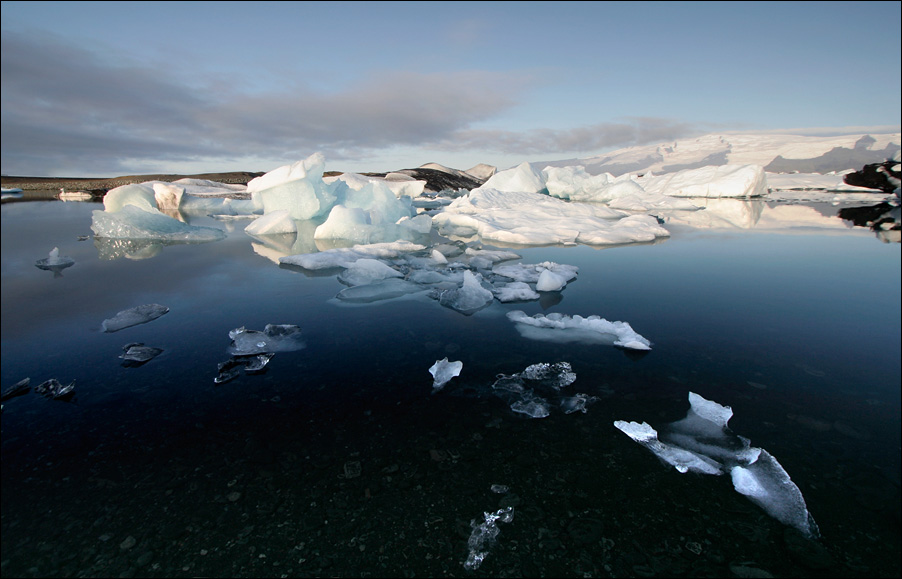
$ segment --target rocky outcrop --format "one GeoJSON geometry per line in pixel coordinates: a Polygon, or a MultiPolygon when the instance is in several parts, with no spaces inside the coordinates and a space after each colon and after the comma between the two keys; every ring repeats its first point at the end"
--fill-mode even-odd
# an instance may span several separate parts
{"type": "Polygon", "coordinates": [[[887,160],[879,163],[873,163],[865,165],[861,170],[849,174],[844,177],[844,182],[849,185],[881,190],[886,193],[893,193],[899,188],[902,177],[902,172],[899,171],[900,164],[899,160],[887,160]]]}

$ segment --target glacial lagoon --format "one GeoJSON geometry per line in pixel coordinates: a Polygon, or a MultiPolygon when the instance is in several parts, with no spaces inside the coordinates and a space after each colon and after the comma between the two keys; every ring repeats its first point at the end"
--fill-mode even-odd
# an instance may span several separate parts
{"type": "Polygon", "coordinates": [[[193,218],[190,224],[222,229],[225,238],[205,243],[171,244],[100,240],[91,235],[93,204],[22,200],[2,205],[2,391],[29,377],[32,391],[4,400],[2,418],[2,565],[3,576],[300,576],[673,577],[770,576],[893,577],[900,572],[900,242],[838,218],[845,205],[826,202],[709,200],[708,209],[664,224],[671,236],[652,243],[605,247],[505,247],[469,241],[468,247],[516,253],[504,265],[551,263],[572,266],[579,272],[557,291],[537,291],[538,299],[499,301],[461,312],[425,291],[397,292],[382,299],[342,300],[342,269],[311,270],[278,262],[298,247],[325,251],[303,229],[295,236],[252,237],[243,231],[248,222],[193,218]],[[687,418],[692,394],[731,409],[728,429],[777,461],[799,491],[818,531],[812,539],[735,489],[730,475],[681,472],[614,426],[618,421],[644,423],[661,432],[687,418]],[[625,324],[649,345],[646,350],[584,336],[522,331],[510,313],[536,320],[598,317],[625,324]],[[263,363],[252,366],[232,338],[279,336],[279,326],[301,331],[263,363]],[[510,386],[537,363],[568,369],[572,376],[541,393],[537,380],[521,380],[534,396],[512,398],[510,386]],[[103,323],[132,308],[153,304],[167,308],[165,314],[109,333],[103,323]],[[50,379],[75,386],[75,396],[64,401],[41,395],[34,388],[50,379]],[[50,254],[75,262],[53,272],[35,265],[50,254]],[[730,223],[730,218],[751,204],[757,217],[752,224],[730,223]],[[444,372],[438,389],[431,369],[441,361],[462,363],[444,372]],[[521,412],[540,395],[549,404],[540,412],[521,412]],[[151,357],[122,358],[151,348],[151,357]]]}

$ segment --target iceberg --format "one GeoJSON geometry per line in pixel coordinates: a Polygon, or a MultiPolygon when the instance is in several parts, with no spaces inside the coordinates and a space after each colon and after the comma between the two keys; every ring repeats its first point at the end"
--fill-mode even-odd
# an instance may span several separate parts
{"type": "Polygon", "coordinates": [[[169,308],[158,304],[146,304],[118,312],[113,318],[106,319],[102,323],[102,331],[109,333],[119,331],[126,328],[152,321],[169,312],[169,308]]]}
{"type": "Polygon", "coordinates": [[[633,350],[651,350],[651,342],[633,330],[628,323],[619,321],[611,322],[596,315],[584,317],[578,315],[568,316],[557,313],[528,316],[522,310],[512,310],[505,315],[514,323],[519,333],[527,339],[564,343],[578,342],[588,344],[612,345],[633,350]]]}
{"type": "Polygon", "coordinates": [[[377,258],[382,259],[395,258],[407,253],[414,252],[426,249],[426,246],[403,240],[370,244],[359,244],[349,248],[337,248],[313,253],[301,254],[283,257],[279,259],[279,264],[296,266],[310,270],[317,270],[349,267],[359,259],[368,258],[377,258]]]}
{"type": "Polygon", "coordinates": [[[252,235],[273,235],[289,233],[298,233],[297,225],[287,210],[277,210],[266,214],[257,218],[245,227],[245,232],[252,235]]]}
{"type": "Polygon", "coordinates": [[[613,425],[632,439],[649,449],[664,462],[673,467],[680,473],[694,472],[717,475],[723,474],[723,467],[719,462],[700,454],[661,442],[658,438],[657,432],[647,423],[641,423],[621,421],[615,421],[613,425]]]}
{"type": "Polygon", "coordinates": [[[459,376],[463,365],[462,361],[449,362],[447,357],[441,360],[437,360],[429,369],[430,374],[434,377],[433,386],[434,391],[440,390],[448,382],[454,377],[459,376]]]}
{"type": "Polygon", "coordinates": [[[675,197],[759,197],[766,196],[768,192],[767,178],[763,166],[750,164],[748,165],[734,165],[706,166],[694,169],[688,169],[658,176],[651,175],[636,179],[645,191],[675,197]]]}
{"type": "Polygon", "coordinates": [[[368,258],[361,258],[352,264],[337,276],[339,280],[349,286],[363,285],[391,278],[399,278],[404,277],[402,273],[379,260],[368,258]]]}
{"type": "Polygon", "coordinates": [[[200,243],[225,239],[226,233],[216,228],[200,226],[192,226],[172,218],[155,208],[145,209],[129,204],[114,212],[95,210],[92,215],[92,223],[91,228],[97,237],[116,239],[146,239],[200,243]]]}

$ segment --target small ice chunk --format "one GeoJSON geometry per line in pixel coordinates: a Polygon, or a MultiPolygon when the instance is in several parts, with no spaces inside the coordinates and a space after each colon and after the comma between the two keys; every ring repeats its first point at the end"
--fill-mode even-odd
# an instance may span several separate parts
{"type": "Polygon", "coordinates": [[[122,365],[126,367],[137,367],[142,365],[154,358],[163,352],[162,349],[146,346],[142,343],[130,343],[123,347],[123,353],[118,357],[124,360],[122,365]]]}
{"type": "Polygon", "coordinates": [[[522,376],[527,379],[537,381],[541,381],[545,384],[553,388],[558,389],[572,384],[576,379],[576,375],[572,370],[571,365],[567,362],[558,362],[553,364],[545,363],[541,363],[530,365],[523,371],[522,376]]]}
{"type": "Polygon", "coordinates": [[[746,496],[770,515],[786,525],[796,528],[806,536],[813,539],[819,536],[818,528],[808,511],[800,489],[792,482],[788,474],[772,455],[762,449],[757,460],[745,467],[737,465],[731,469],[731,477],[736,491],[746,496]]]}
{"type": "Polygon", "coordinates": [[[59,254],[59,249],[55,246],[49,253],[48,257],[36,261],[35,266],[44,270],[51,270],[58,271],[71,266],[76,262],[72,258],[65,256],[61,257],[59,254]]]}
{"type": "Polygon", "coordinates": [[[248,356],[267,353],[294,351],[303,349],[306,345],[302,338],[300,327],[295,325],[281,325],[267,324],[262,332],[253,330],[248,330],[243,326],[230,331],[229,336],[232,341],[229,349],[230,353],[236,356],[248,356]]]}
{"type": "Polygon", "coordinates": [[[494,299],[494,293],[482,285],[483,279],[482,275],[465,269],[462,284],[458,289],[443,291],[438,294],[439,303],[466,315],[470,315],[492,303],[494,299]]]}
{"type": "Polygon", "coordinates": [[[349,267],[339,274],[338,279],[342,282],[350,286],[364,285],[389,278],[399,278],[404,276],[401,273],[384,262],[376,259],[367,258],[363,258],[358,260],[349,267]]]}
{"type": "Polygon", "coordinates": [[[295,233],[298,231],[296,222],[287,210],[274,210],[252,221],[249,225],[245,227],[245,232],[252,235],[273,235],[287,233],[295,233]]]}
{"type": "Polygon", "coordinates": [[[539,397],[529,396],[516,401],[511,405],[511,409],[515,412],[527,415],[532,418],[543,418],[550,415],[550,408],[547,400],[539,397]]]}
{"type": "Polygon", "coordinates": [[[635,422],[615,421],[614,426],[650,450],[664,462],[674,467],[678,472],[685,473],[691,471],[706,474],[721,475],[723,471],[720,464],[711,458],[674,446],[668,445],[658,440],[657,432],[651,426],[646,423],[639,424],[635,422]]]}
{"type": "Polygon", "coordinates": [[[146,304],[118,312],[113,318],[104,320],[102,324],[102,328],[104,332],[111,333],[133,326],[149,322],[156,319],[169,312],[169,308],[158,304],[146,304]]]}
{"type": "Polygon", "coordinates": [[[507,523],[512,522],[514,514],[513,507],[508,506],[493,513],[484,512],[484,522],[477,524],[475,519],[471,521],[472,532],[468,540],[469,553],[463,567],[470,571],[478,569],[493,545],[500,531],[497,525],[496,521],[507,523]]]}
{"type": "Polygon", "coordinates": [[[380,281],[349,287],[342,290],[336,295],[337,299],[348,302],[361,303],[371,303],[384,300],[397,298],[406,295],[424,291],[426,288],[406,280],[395,278],[389,278],[380,281]]]}
{"type": "Polygon", "coordinates": [[[75,383],[74,379],[69,385],[62,385],[57,379],[53,378],[40,384],[34,388],[35,392],[51,399],[65,401],[70,401],[75,393],[75,383]]]}
{"type": "Polygon", "coordinates": [[[583,393],[579,393],[574,396],[561,398],[560,403],[561,408],[567,414],[578,412],[587,413],[586,405],[589,401],[594,399],[583,393]]]}
{"type": "Polygon", "coordinates": [[[561,276],[548,269],[542,271],[537,281],[536,288],[537,291],[561,291],[566,285],[566,280],[561,276]]]}
{"type": "Polygon", "coordinates": [[[447,357],[441,360],[438,360],[428,369],[434,378],[433,386],[434,390],[439,390],[453,377],[459,376],[462,368],[462,361],[449,362],[447,357]]]}
{"type": "Polygon", "coordinates": [[[2,396],[0,396],[0,401],[5,401],[26,394],[31,390],[30,383],[30,378],[25,378],[3,391],[2,396]]]}
{"type": "Polygon", "coordinates": [[[528,284],[523,282],[514,281],[506,284],[499,285],[495,285],[493,292],[496,299],[503,303],[519,301],[528,301],[540,299],[541,296],[528,284]]]}
{"type": "Polygon", "coordinates": [[[506,313],[508,319],[515,323],[518,331],[524,338],[562,343],[578,342],[592,344],[607,344],[635,350],[651,350],[650,341],[634,331],[628,323],[618,321],[612,322],[595,315],[584,317],[578,315],[570,316],[555,313],[546,315],[538,314],[529,317],[523,311],[516,310],[506,313]]]}

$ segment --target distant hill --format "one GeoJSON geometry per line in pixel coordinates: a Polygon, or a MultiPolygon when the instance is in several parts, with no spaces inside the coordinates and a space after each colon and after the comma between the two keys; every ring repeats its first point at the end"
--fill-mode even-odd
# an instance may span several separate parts
{"type": "Polygon", "coordinates": [[[652,145],[629,147],[589,158],[529,163],[535,168],[540,170],[547,166],[559,167],[581,165],[591,174],[611,173],[616,176],[628,173],[646,173],[663,174],[711,165],[742,164],[763,165],[766,171],[776,173],[825,173],[860,168],[867,164],[881,162],[892,157],[902,144],[901,133],[851,135],[824,137],[816,137],[782,134],[734,134],[722,133],[652,145]]]}

